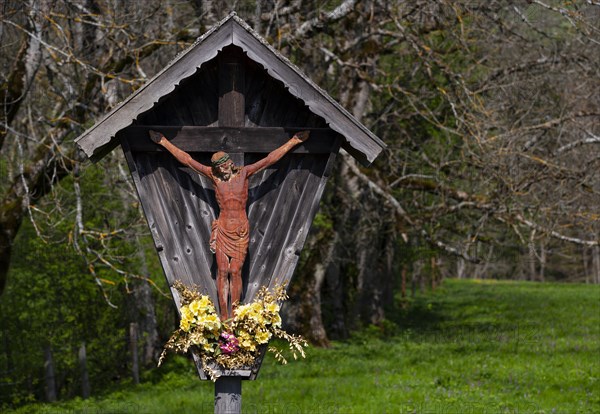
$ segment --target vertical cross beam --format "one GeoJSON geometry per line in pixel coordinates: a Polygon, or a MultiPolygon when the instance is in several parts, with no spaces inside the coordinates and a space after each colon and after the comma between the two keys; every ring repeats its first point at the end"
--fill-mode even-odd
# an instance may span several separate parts
{"type": "MultiPolygon", "coordinates": [[[[236,47],[231,47],[223,50],[219,55],[219,91],[218,114],[218,125],[221,127],[243,127],[245,124],[245,100],[244,91],[245,87],[244,58],[242,50],[236,47]]],[[[229,154],[236,165],[243,165],[243,153],[231,153],[229,154]]]]}
{"type": "MultiPolygon", "coordinates": [[[[219,86],[218,123],[219,127],[243,127],[245,123],[245,99],[244,92],[245,86],[244,57],[241,49],[235,47],[224,49],[219,55],[219,86]]],[[[241,380],[240,376],[222,376],[215,381],[215,404],[214,413],[219,414],[241,414],[241,380]]],[[[236,165],[244,165],[244,153],[228,153],[236,165]]]]}

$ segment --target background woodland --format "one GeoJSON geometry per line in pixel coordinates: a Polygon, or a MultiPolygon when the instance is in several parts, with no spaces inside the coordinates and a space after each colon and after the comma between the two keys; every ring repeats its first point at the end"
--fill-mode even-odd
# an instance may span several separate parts
{"type": "Polygon", "coordinates": [[[521,1],[279,0],[233,1],[4,0],[0,7],[0,292],[0,404],[18,405],[31,400],[50,400],[80,395],[86,383],[96,390],[131,374],[130,351],[134,347],[142,366],[152,366],[177,317],[122,155],[118,150],[94,166],[75,148],[74,139],[149,79],[195,39],[233,10],[385,142],[389,147],[368,170],[343,153],[330,180],[292,285],[285,315],[288,326],[321,346],[370,324],[385,328],[397,308],[408,307],[416,290],[434,289],[444,277],[487,278],[600,283],[600,2],[544,0],[521,1]]]}

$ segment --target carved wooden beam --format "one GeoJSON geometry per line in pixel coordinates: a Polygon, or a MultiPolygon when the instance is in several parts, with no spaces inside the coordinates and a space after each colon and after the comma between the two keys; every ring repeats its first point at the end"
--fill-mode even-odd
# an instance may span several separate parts
{"type": "Polygon", "coordinates": [[[165,150],[150,140],[148,132],[154,130],[162,133],[177,147],[187,152],[208,152],[225,151],[231,153],[268,153],[283,144],[297,132],[304,130],[310,131],[310,139],[294,149],[293,153],[328,153],[334,150],[339,134],[327,128],[303,128],[257,127],[209,127],[187,126],[131,126],[119,133],[128,141],[131,151],[138,152],[160,152],[165,150]]]}

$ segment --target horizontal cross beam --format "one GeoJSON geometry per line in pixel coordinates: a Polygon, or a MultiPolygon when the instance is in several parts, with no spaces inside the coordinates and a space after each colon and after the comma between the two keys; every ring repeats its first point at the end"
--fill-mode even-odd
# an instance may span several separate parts
{"type": "Polygon", "coordinates": [[[340,136],[338,133],[328,128],[290,128],[268,127],[210,127],[188,126],[131,126],[119,133],[128,141],[131,151],[136,152],[159,152],[165,150],[150,140],[149,135],[150,129],[160,132],[179,148],[187,152],[214,152],[219,151],[247,153],[268,153],[280,146],[288,140],[297,132],[304,130],[310,131],[310,138],[294,149],[294,153],[329,153],[338,150],[337,140],[340,136]]]}

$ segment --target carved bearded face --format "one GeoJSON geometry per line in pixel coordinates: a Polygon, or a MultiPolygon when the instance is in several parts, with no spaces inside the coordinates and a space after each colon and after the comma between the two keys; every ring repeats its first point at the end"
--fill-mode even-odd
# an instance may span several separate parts
{"type": "Polygon", "coordinates": [[[233,174],[235,174],[236,170],[235,166],[232,160],[230,159],[228,154],[222,151],[217,151],[211,158],[211,162],[214,176],[219,179],[223,181],[229,180],[233,174]]]}
{"type": "Polygon", "coordinates": [[[233,174],[233,170],[235,166],[232,160],[229,159],[223,163],[215,167],[214,168],[218,176],[221,180],[226,181],[230,179],[233,174]]]}

